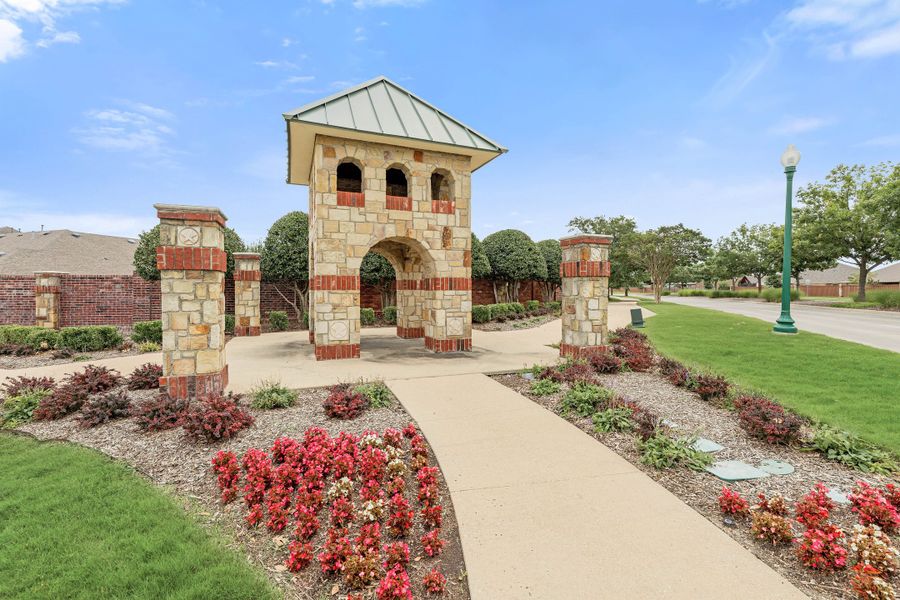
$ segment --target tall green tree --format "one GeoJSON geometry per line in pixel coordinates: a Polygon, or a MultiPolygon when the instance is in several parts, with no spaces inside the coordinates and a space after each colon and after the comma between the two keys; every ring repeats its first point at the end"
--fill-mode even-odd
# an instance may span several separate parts
{"type": "Polygon", "coordinates": [[[633,238],[637,233],[637,227],[634,219],[624,216],[606,217],[602,215],[592,218],[580,217],[572,218],[568,224],[569,231],[584,233],[611,235],[613,239],[610,248],[610,262],[611,272],[609,280],[610,293],[617,288],[623,288],[627,296],[630,287],[637,286],[646,278],[646,274],[641,267],[634,259],[633,253],[628,251],[633,238]]]}
{"type": "Polygon", "coordinates": [[[376,288],[380,292],[381,298],[382,308],[396,305],[396,289],[395,285],[396,275],[394,268],[386,258],[374,252],[369,251],[365,256],[361,264],[360,275],[361,281],[376,288]]]}
{"type": "MultiPolygon", "coordinates": [[[[837,261],[828,247],[823,247],[804,225],[792,228],[791,275],[795,282],[795,287],[799,289],[801,273],[805,271],[829,269],[837,265],[837,261]]],[[[782,266],[784,243],[783,245],[784,227],[780,225],[771,229],[768,250],[772,264],[777,265],[777,269],[772,275],[773,281],[777,281],[777,287],[781,287],[781,281],[775,275],[780,275],[782,266]]]]}
{"type": "Polygon", "coordinates": [[[309,253],[308,244],[309,223],[307,214],[300,211],[292,211],[276,220],[269,229],[262,246],[261,257],[261,271],[263,280],[271,282],[277,293],[294,309],[298,322],[302,322],[302,316],[308,311],[308,283],[309,279],[308,260],[309,253]]]}
{"type": "MultiPolygon", "coordinates": [[[[140,234],[133,258],[133,265],[136,273],[145,280],[159,280],[160,276],[156,260],[156,251],[160,243],[160,226],[156,225],[151,229],[140,234]]],[[[233,253],[246,251],[245,243],[233,229],[226,227],[224,231],[224,248],[227,258],[227,266],[226,277],[230,277],[234,268],[233,253]]]]}
{"type": "Polygon", "coordinates": [[[774,225],[766,224],[759,224],[749,225],[745,223],[720,240],[718,246],[721,251],[730,271],[730,278],[734,281],[738,277],[745,275],[753,276],[757,283],[757,290],[761,292],[764,278],[777,271],[777,263],[773,259],[770,249],[770,244],[773,233],[774,225]]]}
{"type": "Polygon", "coordinates": [[[471,235],[471,267],[473,279],[485,279],[491,277],[491,266],[483,247],[482,243],[473,232],[471,235]]]}
{"type": "Polygon", "coordinates": [[[484,249],[490,263],[493,277],[495,301],[499,302],[518,301],[520,282],[530,280],[545,280],[547,276],[547,267],[543,256],[537,246],[526,233],[518,230],[507,229],[492,234],[486,237],[483,242],[484,249]]]}
{"type": "Polygon", "coordinates": [[[561,285],[560,267],[562,260],[562,252],[559,240],[553,239],[548,239],[537,242],[537,246],[544,258],[547,270],[547,276],[543,283],[543,301],[547,302],[553,300],[556,291],[561,285]]]}
{"type": "Polygon", "coordinates": [[[797,196],[800,203],[797,213],[798,226],[805,228],[818,247],[826,249],[831,259],[844,258],[858,266],[858,298],[865,301],[867,276],[875,268],[899,257],[896,238],[897,234],[888,221],[893,206],[898,202],[897,195],[900,191],[900,164],[882,163],[867,169],[864,165],[838,165],[826,177],[824,183],[816,182],[798,190],[797,196]]]}
{"type": "Polygon", "coordinates": [[[675,269],[695,265],[707,259],[711,252],[711,240],[698,231],[679,225],[664,226],[636,234],[629,242],[628,248],[634,259],[649,276],[653,289],[655,301],[660,303],[663,286],[670,280],[675,269]]]}

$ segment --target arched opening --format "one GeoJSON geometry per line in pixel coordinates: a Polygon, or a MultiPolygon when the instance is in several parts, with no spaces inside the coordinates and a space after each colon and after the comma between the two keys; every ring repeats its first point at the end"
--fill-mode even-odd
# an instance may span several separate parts
{"type": "Polygon", "coordinates": [[[441,169],[432,172],[430,184],[432,207],[432,212],[452,214],[455,210],[455,204],[453,196],[453,181],[450,173],[441,169]]]}
{"type": "Polygon", "coordinates": [[[347,192],[358,193],[362,192],[362,173],[360,168],[352,162],[341,162],[337,168],[337,192],[347,192]]]}
{"type": "Polygon", "coordinates": [[[401,169],[393,167],[386,170],[386,190],[388,196],[404,197],[408,196],[408,186],[406,174],[401,169]]]}

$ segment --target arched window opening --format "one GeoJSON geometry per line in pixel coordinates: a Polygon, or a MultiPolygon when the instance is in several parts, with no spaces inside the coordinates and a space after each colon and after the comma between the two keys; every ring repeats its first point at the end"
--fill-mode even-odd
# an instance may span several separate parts
{"type": "Polygon", "coordinates": [[[431,188],[432,212],[450,214],[454,213],[455,209],[455,204],[452,193],[452,181],[448,173],[435,171],[431,176],[431,188]]]}
{"type": "Polygon", "coordinates": [[[345,192],[362,193],[362,174],[360,168],[352,162],[345,162],[338,165],[337,170],[337,192],[345,192]]]}
{"type": "Polygon", "coordinates": [[[397,168],[389,168],[386,172],[387,195],[391,196],[404,197],[408,196],[408,186],[406,176],[404,172],[397,168]]]}

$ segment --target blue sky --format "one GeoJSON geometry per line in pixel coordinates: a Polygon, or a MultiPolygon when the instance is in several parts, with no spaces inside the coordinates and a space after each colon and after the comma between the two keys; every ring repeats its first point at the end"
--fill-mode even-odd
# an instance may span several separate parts
{"type": "Polygon", "coordinates": [[[260,239],[278,215],[307,206],[307,188],[285,185],[285,132],[281,113],[382,73],[511,150],[473,175],[473,229],[480,237],[501,228],[521,228],[537,240],[564,235],[571,216],[628,214],[643,228],[681,221],[716,238],[743,222],[775,222],[783,217],[783,176],[778,159],[787,142],[795,143],[803,154],[796,178],[800,184],[822,178],[836,163],[873,163],[900,158],[900,0],[877,0],[528,2],[367,0],[228,2],[169,0],[0,0],[0,224],[34,230],[43,226],[131,236],[154,224],[153,202],[219,205],[245,241],[260,239]]]}

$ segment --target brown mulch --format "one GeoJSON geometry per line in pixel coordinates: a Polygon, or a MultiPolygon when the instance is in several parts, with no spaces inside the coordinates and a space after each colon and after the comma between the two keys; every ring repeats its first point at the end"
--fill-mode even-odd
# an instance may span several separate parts
{"type": "MultiPolygon", "coordinates": [[[[736,413],[701,400],[696,394],[675,386],[659,374],[651,373],[624,372],[612,375],[597,375],[600,383],[673,423],[673,434],[686,436],[699,435],[724,445],[725,449],[714,454],[716,460],[741,460],[753,465],[766,458],[785,461],[796,467],[793,474],[727,484],[710,474],[681,468],[660,471],[641,463],[635,436],[628,433],[595,433],[591,419],[573,415],[563,417],[616,452],[693,508],[814,599],[833,600],[856,598],[849,586],[850,572],[846,570],[832,574],[820,573],[803,567],[790,547],[773,547],[751,537],[748,521],[739,521],[737,527],[726,527],[719,508],[718,497],[724,484],[738,492],[752,504],[760,492],[770,496],[778,492],[789,501],[799,500],[821,481],[831,488],[850,493],[856,481],[863,479],[881,486],[895,480],[876,475],[862,473],[823,458],[819,454],[790,447],[771,445],[750,437],[739,426],[736,413]]],[[[558,415],[565,388],[557,394],[541,397],[530,393],[530,381],[518,374],[503,374],[493,378],[558,415]]],[[[848,505],[838,505],[832,513],[831,521],[849,533],[858,521],[848,505]]],[[[801,526],[794,524],[795,537],[802,534],[801,526]]],[[[900,596],[900,588],[895,580],[895,590],[900,596]]],[[[896,546],[899,537],[893,536],[896,546]]]]}
{"type": "MultiPolygon", "coordinates": [[[[261,410],[248,408],[255,418],[255,424],[230,441],[213,444],[197,444],[186,439],[181,428],[147,435],[137,430],[132,419],[124,419],[91,429],[81,429],[72,416],[58,421],[33,422],[17,429],[42,440],[63,440],[87,446],[128,464],[154,483],[171,491],[180,502],[206,526],[225,535],[231,546],[264,571],[289,599],[315,600],[346,597],[348,590],[341,580],[324,578],[316,560],[298,573],[290,573],[285,566],[293,524],[278,534],[270,532],[263,523],[252,529],[245,524],[246,509],[241,498],[222,506],[210,461],[219,450],[232,450],[240,457],[251,446],[269,452],[275,438],[286,436],[301,440],[308,427],[321,426],[334,436],[343,431],[358,435],[367,430],[382,432],[389,427],[401,429],[413,420],[395,399],[388,408],[371,409],[352,420],[340,421],[327,418],[321,404],[328,394],[328,388],[299,389],[296,406],[287,409],[261,410]]],[[[407,476],[406,496],[416,513],[413,528],[405,541],[409,544],[411,561],[407,568],[416,598],[425,598],[422,581],[425,574],[436,566],[448,578],[447,591],[443,598],[465,600],[470,598],[456,519],[449,492],[442,474],[439,479],[443,517],[441,537],[446,543],[442,554],[434,559],[425,555],[419,540],[424,531],[415,496],[417,488],[414,472],[407,476]]],[[[311,541],[317,555],[321,551],[328,526],[328,510],[325,506],[319,516],[323,526],[311,541]]],[[[433,452],[429,449],[429,464],[438,465],[433,452]]],[[[374,587],[366,591],[365,599],[374,598],[374,587]]],[[[358,526],[351,529],[351,539],[357,534],[358,526]]],[[[384,532],[383,543],[393,541],[384,532]]]]}
{"type": "Polygon", "coordinates": [[[491,321],[484,323],[473,323],[472,328],[483,331],[511,331],[534,328],[556,320],[560,318],[558,314],[546,314],[531,317],[527,317],[513,320],[509,319],[504,322],[491,321]]]}

